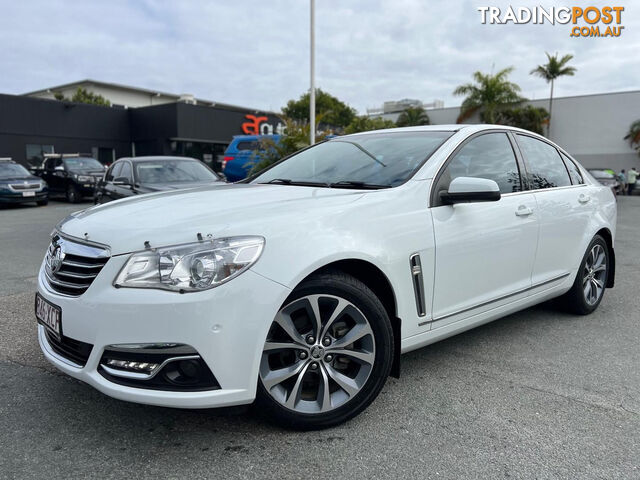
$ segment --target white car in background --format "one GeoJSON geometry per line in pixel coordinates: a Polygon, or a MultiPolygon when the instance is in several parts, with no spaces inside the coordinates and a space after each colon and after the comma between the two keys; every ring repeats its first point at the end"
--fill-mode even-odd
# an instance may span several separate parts
{"type": "Polygon", "coordinates": [[[145,195],[96,206],[71,216],[57,226],[39,274],[36,310],[40,345],[47,359],[64,372],[122,400],[179,408],[208,408],[259,402],[276,420],[301,428],[319,428],[338,424],[358,414],[376,398],[389,375],[399,375],[402,354],[560,295],[568,308],[580,315],[596,310],[607,287],[614,286],[616,201],[610,189],[599,184],[561,148],[535,134],[510,127],[453,125],[394,129],[337,137],[295,154],[243,183],[145,195]]]}

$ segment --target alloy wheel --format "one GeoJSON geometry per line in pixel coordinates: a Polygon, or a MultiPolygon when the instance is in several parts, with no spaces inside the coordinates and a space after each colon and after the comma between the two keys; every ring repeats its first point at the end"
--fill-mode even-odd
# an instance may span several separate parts
{"type": "Polygon", "coordinates": [[[375,342],[373,330],[365,315],[350,301],[334,295],[320,294],[301,297],[283,307],[278,313],[270,329],[263,351],[260,368],[261,382],[270,396],[284,407],[299,413],[313,414],[323,413],[336,409],[356,396],[365,385],[373,368],[375,357],[375,342]]]}
{"type": "Polygon", "coordinates": [[[599,244],[595,244],[587,256],[585,263],[583,274],[583,289],[585,301],[591,306],[595,305],[601,297],[604,291],[606,281],[607,267],[607,259],[604,247],[599,244]]]}

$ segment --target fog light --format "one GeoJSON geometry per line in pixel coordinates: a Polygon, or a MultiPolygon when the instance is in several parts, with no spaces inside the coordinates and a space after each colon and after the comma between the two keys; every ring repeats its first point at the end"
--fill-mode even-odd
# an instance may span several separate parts
{"type": "Polygon", "coordinates": [[[140,362],[112,359],[107,359],[106,365],[111,367],[131,371],[150,374],[160,365],[156,363],[140,362]]]}

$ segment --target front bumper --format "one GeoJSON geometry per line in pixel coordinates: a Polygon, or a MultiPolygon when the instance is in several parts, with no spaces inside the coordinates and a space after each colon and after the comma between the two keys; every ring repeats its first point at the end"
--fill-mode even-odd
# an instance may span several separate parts
{"type": "Polygon", "coordinates": [[[265,339],[275,314],[290,292],[289,289],[250,270],[227,283],[207,291],[183,294],[151,289],[114,288],[111,282],[129,256],[124,255],[111,258],[85,293],[78,297],[68,297],[52,291],[47,283],[41,266],[37,290],[44,298],[62,308],[62,330],[64,336],[93,345],[86,364],[82,367],[57,354],[47,340],[43,326],[38,325],[39,342],[46,359],[63,372],[94,387],[105,394],[122,400],[153,405],[182,408],[211,408],[251,403],[255,397],[260,360],[265,339]],[[219,383],[220,389],[201,391],[171,391],[124,386],[110,381],[99,372],[100,360],[106,346],[111,345],[136,343],[178,343],[192,346],[203,359],[219,383]]]}
{"type": "Polygon", "coordinates": [[[35,192],[35,196],[26,197],[22,195],[22,192],[15,193],[13,192],[6,192],[0,193],[0,203],[7,204],[15,204],[35,202],[45,200],[48,198],[48,193],[45,189],[45,191],[41,191],[35,192]]]}

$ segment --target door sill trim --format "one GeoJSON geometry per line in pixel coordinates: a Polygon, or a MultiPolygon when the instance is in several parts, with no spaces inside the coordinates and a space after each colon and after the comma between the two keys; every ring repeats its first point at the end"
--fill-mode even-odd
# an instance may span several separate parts
{"type": "Polygon", "coordinates": [[[419,326],[423,326],[430,323],[434,323],[472,310],[486,306],[529,291],[565,278],[569,276],[571,272],[568,272],[549,279],[515,291],[510,293],[466,308],[423,322],[419,323],[419,326]]]}

